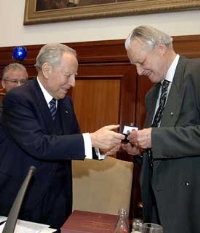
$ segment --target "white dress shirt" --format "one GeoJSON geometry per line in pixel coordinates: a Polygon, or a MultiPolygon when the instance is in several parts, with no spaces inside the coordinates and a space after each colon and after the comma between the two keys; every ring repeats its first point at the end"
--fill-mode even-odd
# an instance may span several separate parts
{"type": "MultiPolygon", "coordinates": [[[[167,89],[168,92],[167,97],[168,98],[169,91],[170,91],[174,76],[176,69],[180,56],[181,55],[177,54],[170,67],[167,72],[165,79],[166,80],[170,82],[168,87],[168,91],[167,89]]],[[[159,94],[159,98],[157,100],[156,106],[155,110],[154,115],[155,116],[157,110],[159,106],[159,104],[161,93],[161,89],[160,87],[159,94]]],[[[167,100],[166,98],[166,102],[167,104],[167,100]]],[[[161,82],[162,83],[164,80],[161,82]]],[[[154,117],[152,118],[154,119],[154,117]]]]}

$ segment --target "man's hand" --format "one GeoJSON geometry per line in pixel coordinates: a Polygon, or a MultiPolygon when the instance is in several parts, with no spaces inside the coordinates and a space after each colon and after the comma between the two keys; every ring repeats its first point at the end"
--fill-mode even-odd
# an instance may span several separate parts
{"type": "Polygon", "coordinates": [[[141,152],[140,148],[136,147],[132,144],[130,143],[125,143],[127,144],[123,144],[122,143],[121,148],[125,151],[130,155],[139,155],[141,152]]]}
{"type": "Polygon", "coordinates": [[[108,150],[105,150],[104,153],[107,157],[108,156],[116,154],[121,148],[121,144],[118,144],[118,145],[108,150]]]}
{"type": "Polygon", "coordinates": [[[151,148],[151,134],[152,128],[147,128],[145,129],[144,129],[136,131],[131,131],[131,132],[127,138],[128,139],[130,143],[139,148],[146,149],[151,148]]]}
{"type": "Polygon", "coordinates": [[[123,134],[112,131],[119,128],[119,125],[108,125],[110,126],[105,126],[101,128],[93,133],[90,133],[92,145],[94,147],[105,150],[108,150],[115,147],[119,144],[121,144],[121,139],[122,141],[125,137],[123,134]]]}

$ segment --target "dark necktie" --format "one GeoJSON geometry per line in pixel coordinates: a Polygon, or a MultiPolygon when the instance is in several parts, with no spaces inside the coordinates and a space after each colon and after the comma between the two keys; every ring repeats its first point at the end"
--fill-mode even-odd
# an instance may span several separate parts
{"type": "MultiPolygon", "coordinates": [[[[151,149],[147,149],[146,151],[147,155],[143,157],[143,162],[142,169],[141,174],[142,172],[144,178],[142,186],[143,192],[145,196],[145,199],[143,196],[143,205],[144,205],[146,209],[145,214],[146,212],[146,216],[144,216],[145,220],[145,221],[149,222],[152,221],[152,213],[153,209],[155,211],[155,215],[158,219],[157,213],[157,209],[154,196],[152,189],[151,183],[151,179],[153,170],[153,164],[152,153],[151,149]]],[[[167,90],[170,82],[166,80],[164,80],[161,86],[161,93],[159,102],[159,106],[156,112],[151,126],[154,127],[158,127],[161,121],[162,116],[166,101],[167,95],[167,90]]]]}
{"type": "MultiPolygon", "coordinates": [[[[154,117],[151,127],[158,127],[161,121],[161,117],[162,119],[164,109],[166,102],[168,90],[168,87],[170,82],[166,80],[165,79],[161,85],[161,93],[159,103],[159,105],[154,117]]],[[[151,166],[153,166],[152,154],[151,150],[147,150],[149,155],[149,158],[151,166]]]]}
{"type": "Polygon", "coordinates": [[[50,111],[53,121],[55,119],[56,109],[56,99],[53,98],[49,103],[50,105],[50,111]]]}
{"type": "Polygon", "coordinates": [[[163,111],[165,106],[167,96],[168,88],[170,82],[166,80],[164,80],[162,84],[161,95],[160,94],[159,106],[154,117],[153,122],[151,126],[154,127],[158,127],[161,121],[162,115],[163,115],[163,111]]]}

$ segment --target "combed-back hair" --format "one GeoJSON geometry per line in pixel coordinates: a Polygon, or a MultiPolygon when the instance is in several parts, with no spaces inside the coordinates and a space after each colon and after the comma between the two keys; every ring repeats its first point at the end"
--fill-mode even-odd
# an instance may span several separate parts
{"type": "Polygon", "coordinates": [[[63,44],[57,43],[53,43],[51,44],[47,44],[42,47],[39,52],[36,58],[36,62],[35,67],[40,70],[41,70],[42,66],[45,62],[47,62],[53,67],[54,67],[60,64],[63,53],[68,52],[68,53],[72,53],[75,57],[76,55],[76,51],[68,46],[63,44]]]}
{"type": "Polygon", "coordinates": [[[168,48],[172,48],[173,47],[172,44],[173,39],[167,34],[153,27],[149,26],[141,25],[143,26],[136,27],[129,35],[125,41],[125,48],[127,49],[130,47],[131,43],[134,39],[138,38],[144,42],[147,46],[149,50],[152,50],[159,42],[163,42],[168,48]]]}

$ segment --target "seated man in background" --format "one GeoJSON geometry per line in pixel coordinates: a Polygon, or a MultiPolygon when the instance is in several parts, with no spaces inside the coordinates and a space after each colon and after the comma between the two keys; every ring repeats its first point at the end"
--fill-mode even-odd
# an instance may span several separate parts
{"type": "Polygon", "coordinates": [[[98,148],[109,151],[114,148],[120,147],[121,140],[124,139],[124,135],[112,131],[118,128],[118,125],[112,125],[103,127],[92,133],[81,133],[79,127],[74,110],[72,99],[67,94],[68,90],[75,85],[75,78],[78,68],[78,63],[75,50],[63,44],[55,44],[48,44],[42,47],[37,57],[35,66],[38,72],[37,78],[29,81],[24,85],[8,92],[4,98],[3,103],[3,109],[0,127],[6,136],[1,140],[0,165],[0,215],[8,215],[17,193],[23,181],[30,166],[36,166],[36,171],[24,200],[19,216],[20,219],[47,224],[54,228],[59,229],[63,224],[72,211],[72,177],[71,160],[80,160],[98,158],[103,159],[99,153],[98,148]]]}
{"type": "MultiPolygon", "coordinates": [[[[14,88],[18,86],[23,85],[28,79],[28,74],[26,69],[22,64],[16,63],[12,63],[10,64],[4,68],[2,76],[1,84],[2,84],[3,89],[0,90],[5,92],[6,93],[13,88],[14,88]]],[[[0,115],[2,111],[2,102],[0,102],[0,115]]]]}

